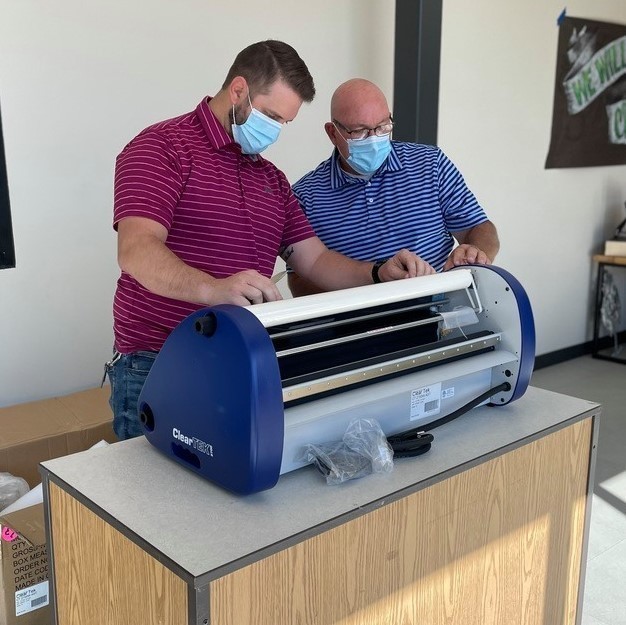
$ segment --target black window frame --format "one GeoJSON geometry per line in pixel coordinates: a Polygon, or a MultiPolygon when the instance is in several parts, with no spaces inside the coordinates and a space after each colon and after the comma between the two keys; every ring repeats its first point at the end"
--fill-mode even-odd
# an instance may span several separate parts
{"type": "Polygon", "coordinates": [[[14,268],[16,263],[9,194],[8,183],[2,126],[1,109],[0,110],[0,269],[14,268]]]}
{"type": "Polygon", "coordinates": [[[394,126],[393,137],[397,140],[437,145],[440,65],[443,0],[396,0],[395,13],[394,88],[394,126]]]}

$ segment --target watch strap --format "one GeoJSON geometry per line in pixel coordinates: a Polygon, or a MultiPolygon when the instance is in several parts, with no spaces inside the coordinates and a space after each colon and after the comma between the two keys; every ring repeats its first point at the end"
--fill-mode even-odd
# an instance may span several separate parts
{"type": "Polygon", "coordinates": [[[387,258],[383,260],[379,260],[375,262],[372,268],[371,274],[373,283],[378,284],[382,282],[379,275],[379,271],[382,265],[383,265],[387,262],[387,258]]]}

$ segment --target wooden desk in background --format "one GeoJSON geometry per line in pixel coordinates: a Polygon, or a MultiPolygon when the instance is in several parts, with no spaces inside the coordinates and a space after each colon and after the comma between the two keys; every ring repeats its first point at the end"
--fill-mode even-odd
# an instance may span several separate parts
{"type": "Polygon", "coordinates": [[[248,497],[233,496],[174,463],[151,446],[143,437],[43,463],[44,493],[58,625],[394,625],[521,625],[573,625],[580,622],[599,404],[530,387],[522,399],[503,407],[480,407],[435,431],[433,449],[424,456],[396,461],[392,474],[370,476],[338,486],[328,486],[312,466],[282,476],[274,489],[248,497]]]}

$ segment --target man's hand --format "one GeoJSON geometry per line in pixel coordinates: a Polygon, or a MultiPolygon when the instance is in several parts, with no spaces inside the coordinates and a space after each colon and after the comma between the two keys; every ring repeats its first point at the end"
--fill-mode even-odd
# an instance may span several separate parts
{"type": "Polygon", "coordinates": [[[280,292],[276,286],[270,279],[263,276],[255,270],[246,270],[222,279],[214,279],[208,294],[208,304],[213,305],[226,303],[244,306],[272,301],[277,301],[282,299],[280,292]]]}
{"type": "Polygon", "coordinates": [[[406,249],[402,249],[380,267],[378,274],[381,281],[384,282],[412,277],[428,275],[436,273],[435,269],[428,263],[413,253],[406,249]]]}
{"type": "Polygon", "coordinates": [[[443,267],[444,271],[456,266],[471,264],[479,264],[488,265],[492,263],[487,254],[475,246],[470,244],[461,244],[454,249],[451,253],[443,267]]]}

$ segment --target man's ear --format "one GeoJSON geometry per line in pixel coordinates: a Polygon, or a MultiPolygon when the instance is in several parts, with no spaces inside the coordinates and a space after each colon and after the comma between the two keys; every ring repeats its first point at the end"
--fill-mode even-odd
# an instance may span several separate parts
{"type": "Polygon", "coordinates": [[[247,99],[248,87],[247,82],[245,78],[241,76],[235,76],[231,82],[228,88],[228,92],[230,97],[231,104],[235,105],[240,103],[243,99],[247,99]]]}
{"type": "Polygon", "coordinates": [[[337,145],[336,132],[337,132],[336,128],[332,122],[326,122],[324,126],[325,131],[330,140],[335,146],[337,145]]]}

